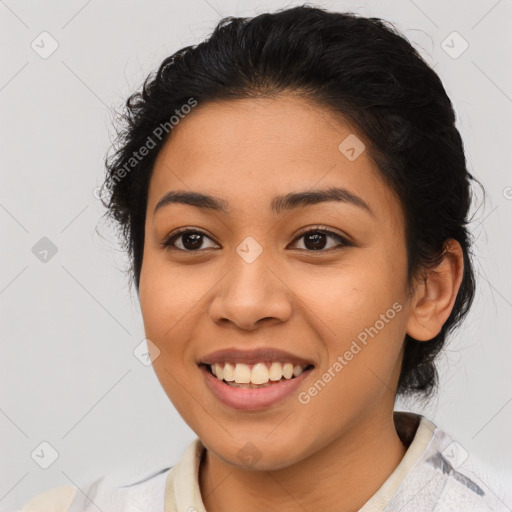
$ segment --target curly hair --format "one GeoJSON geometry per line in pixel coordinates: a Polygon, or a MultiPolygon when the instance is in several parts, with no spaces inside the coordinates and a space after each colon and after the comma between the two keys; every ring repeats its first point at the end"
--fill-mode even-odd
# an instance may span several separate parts
{"type": "Polygon", "coordinates": [[[187,105],[219,100],[275,96],[281,93],[293,92],[352,121],[365,137],[369,156],[375,161],[384,179],[400,200],[405,220],[409,285],[414,276],[433,268],[441,261],[447,239],[455,239],[462,247],[464,267],[462,282],[451,313],[437,336],[427,342],[419,342],[406,334],[397,394],[428,399],[438,387],[438,376],[435,361],[448,335],[467,314],[475,295],[475,281],[471,258],[471,239],[467,228],[471,196],[471,180],[477,181],[467,170],[463,143],[455,124],[455,113],[439,77],[407,40],[391,23],[378,18],[367,18],[351,13],[338,13],[305,5],[247,18],[227,16],[219,22],[209,38],[197,45],[184,47],[163,60],[157,71],[149,74],[141,88],[127,99],[112,154],[105,157],[107,173],[102,188],[103,205],[120,229],[123,248],[129,255],[130,286],[134,281],[138,293],[143,251],[148,188],[155,160],[173,128],[172,117],[179,121],[187,105]]]}

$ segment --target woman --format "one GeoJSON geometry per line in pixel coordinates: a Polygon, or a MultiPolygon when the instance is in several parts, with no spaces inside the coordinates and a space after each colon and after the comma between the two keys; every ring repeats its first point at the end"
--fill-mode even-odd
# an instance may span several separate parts
{"type": "MultiPolygon", "coordinates": [[[[471,181],[452,105],[437,75],[399,33],[382,21],[303,6],[246,19],[224,18],[207,41],[172,54],[128,101],[124,127],[114,154],[107,161],[108,214],[118,223],[131,261],[129,270],[138,293],[150,357],[159,380],[176,409],[198,436],[174,468],[162,468],[121,489],[100,478],[82,493],[71,487],[59,488],[42,497],[63,511],[95,510],[208,511],[336,510],[359,511],[509,510],[464,448],[423,416],[393,411],[396,396],[431,397],[437,386],[435,359],[450,333],[466,315],[475,294],[467,226],[471,181]]],[[[23,510],[37,510],[37,498],[23,510]]]]}

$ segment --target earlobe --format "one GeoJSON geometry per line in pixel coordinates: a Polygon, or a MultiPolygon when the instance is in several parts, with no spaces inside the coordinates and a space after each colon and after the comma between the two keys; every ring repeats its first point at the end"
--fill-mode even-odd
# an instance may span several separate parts
{"type": "Polygon", "coordinates": [[[449,239],[445,244],[445,250],[441,262],[433,269],[428,271],[416,285],[411,305],[411,309],[406,331],[408,335],[419,341],[429,341],[437,335],[448,318],[453,308],[462,280],[464,268],[463,252],[460,245],[455,239],[449,239]]]}

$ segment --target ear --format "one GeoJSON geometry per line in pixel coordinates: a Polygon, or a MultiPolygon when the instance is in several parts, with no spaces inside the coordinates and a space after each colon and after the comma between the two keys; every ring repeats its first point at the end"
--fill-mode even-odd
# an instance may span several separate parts
{"type": "Polygon", "coordinates": [[[440,263],[433,269],[428,271],[416,285],[411,304],[411,310],[406,329],[407,334],[418,341],[427,341],[432,339],[440,332],[443,325],[451,313],[459,289],[462,281],[464,266],[462,249],[459,243],[453,239],[449,239],[445,244],[444,254],[440,263]]]}

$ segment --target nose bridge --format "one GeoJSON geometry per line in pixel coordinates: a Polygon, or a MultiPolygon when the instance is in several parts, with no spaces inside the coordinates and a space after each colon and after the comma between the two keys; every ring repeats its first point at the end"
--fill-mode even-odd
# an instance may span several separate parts
{"type": "Polygon", "coordinates": [[[245,329],[252,329],[259,320],[269,318],[285,321],[290,315],[291,307],[285,285],[276,276],[277,271],[272,271],[272,262],[270,257],[270,251],[264,251],[262,246],[252,237],[248,236],[237,247],[230,260],[231,270],[223,281],[217,292],[211,305],[210,315],[214,321],[229,321],[245,329]]]}

